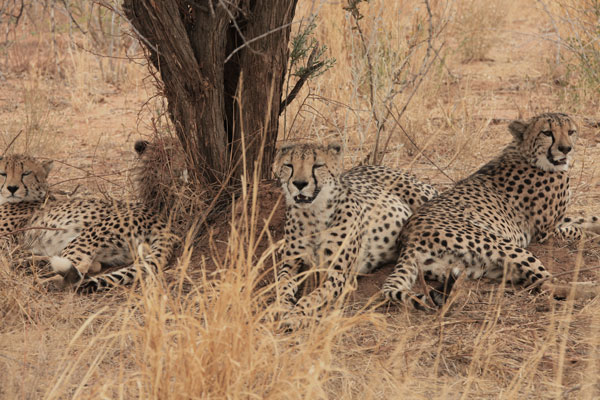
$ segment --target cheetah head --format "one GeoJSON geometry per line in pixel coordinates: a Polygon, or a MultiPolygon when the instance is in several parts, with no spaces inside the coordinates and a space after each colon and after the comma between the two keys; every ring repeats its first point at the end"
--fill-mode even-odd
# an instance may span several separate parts
{"type": "Polygon", "coordinates": [[[576,124],[568,115],[560,113],[545,113],[532,118],[527,122],[516,120],[510,124],[509,128],[523,155],[531,164],[545,171],[567,171],[574,153],[574,148],[578,134],[578,128],[576,124]]]}
{"type": "Polygon", "coordinates": [[[24,155],[15,154],[7,156],[0,157],[0,204],[8,202],[15,203],[22,202],[43,200],[47,192],[47,178],[52,166],[52,161],[39,161],[35,159],[24,155]]]}
{"type": "Polygon", "coordinates": [[[322,191],[328,192],[332,189],[338,176],[341,172],[341,145],[334,143],[328,145],[308,144],[295,144],[282,147],[276,154],[273,169],[274,173],[279,179],[283,188],[288,204],[312,204],[322,191]]]}

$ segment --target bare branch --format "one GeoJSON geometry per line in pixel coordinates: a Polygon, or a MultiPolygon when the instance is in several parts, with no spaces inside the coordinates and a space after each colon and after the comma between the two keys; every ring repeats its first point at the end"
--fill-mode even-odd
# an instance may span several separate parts
{"type": "Polygon", "coordinates": [[[311,75],[320,69],[325,65],[324,61],[314,63],[314,58],[319,48],[317,44],[313,49],[308,59],[307,66],[303,71],[301,76],[292,89],[286,99],[281,102],[280,107],[279,114],[281,114],[287,106],[295,99],[302,87],[311,75]]]}
{"type": "Polygon", "coordinates": [[[66,2],[66,0],[61,0],[62,3],[64,7],[64,10],[66,14],[79,31],[85,35],[87,32],[79,25],[77,21],[72,14],[66,2]]]}
{"type": "Polygon", "coordinates": [[[454,184],[455,180],[444,172],[444,170],[440,167],[423,152],[419,147],[412,137],[408,134],[402,125],[399,121],[398,117],[393,113],[391,109],[388,108],[388,113],[394,120],[396,124],[402,131],[405,136],[411,143],[416,149],[418,149],[420,154],[432,165],[454,184]]]}
{"type": "Polygon", "coordinates": [[[235,49],[225,58],[224,63],[226,63],[238,52],[246,47],[249,47],[250,44],[266,37],[274,33],[287,28],[294,24],[294,22],[290,22],[276,28],[270,30],[247,41],[235,49]]]}

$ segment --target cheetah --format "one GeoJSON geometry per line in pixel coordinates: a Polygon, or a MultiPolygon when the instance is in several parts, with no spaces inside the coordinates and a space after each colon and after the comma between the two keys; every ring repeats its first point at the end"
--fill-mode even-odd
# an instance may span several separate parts
{"type": "Polygon", "coordinates": [[[178,141],[173,138],[152,141],[140,140],[135,142],[134,147],[137,158],[137,162],[133,170],[132,179],[136,194],[141,202],[154,209],[162,211],[171,209],[180,201],[182,196],[178,192],[180,188],[188,189],[190,182],[188,171],[185,164],[185,155],[178,141]]]}
{"type": "Polygon", "coordinates": [[[85,293],[103,290],[118,285],[128,284],[135,280],[139,268],[131,266],[109,273],[88,277],[87,272],[100,272],[103,266],[123,266],[133,262],[134,254],[143,253],[143,264],[154,271],[165,266],[171,255],[175,240],[168,223],[151,209],[141,204],[133,203],[113,202],[97,199],[71,199],[60,201],[49,199],[47,178],[52,166],[51,161],[40,161],[31,157],[17,154],[0,158],[0,237],[6,237],[12,234],[19,234],[23,246],[35,256],[48,260],[52,268],[58,275],[47,281],[60,287],[75,286],[79,292],[85,293]]]}
{"type": "Polygon", "coordinates": [[[541,284],[542,288],[550,290],[558,288],[550,282],[551,276],[537,257],[525,248],[533,241],[540,243],[554,235],[560,239],[577,240],[582,238],[584,229],[600,233],[600,224],[597,217],[572,219],[565,216],[570,196],[568,171],[578,134],[578,127],[570,116],[560,113],[546,113],[534,117],[527,121],[515,120],[508,127],[513,139],[498,156],[471,175],[423,206],[410,217],[400,236],[401,252],[395,268],[384,284],[383,293],[388,300],[407,303],[419,308],[429,305],[440,306],[445,300],[455,281],[461,273],[472,280],[480,277],[501,278],[514,283],[523,282],[528,285],[541,284]],[[411,289],[421,271],[426,280],[436,281],[443,285],[443,290],[431,290],[428,295],[412,293],[411,289]]]}
{"type": "Polygon", "coordinates": [[[438,195],[435,188],[419,181],[410,174],[381,166],[360,166],[341,173],[341,146],[336,143],[325,145],[303,143],[285,146],[279,149],[273,165],[273,171],[280,181],[286,201],[286,216],[284,246],[282,252],[282,264],[277,273],[281,301],[286,310],[281,319],[289,319],[292,327],[296,318],[311,315],[320,316],[323,309],[340,295],[344,287],[358,274],[366,274],[383,264],[396,261],[398,254],[396,240],[405,221],[423,204],[438,195]],[[326,268],[326,277],[319,287],[296,301],[302,269],[307,268],[326,268]]]}
{"type": "Polygon", "coordinates": [[[174,231],[179,237],[184,237],[191,231],[197,233],[200,228],[198,221],[205,217],[207,210],[211,209],[210,204],[214,197],[208,192],[209,185],[204,184],[201,178],[188,172],[186,154],[178,139],[170,137],[156,138],[152,141],[140,140],[136,141],[134,148],[137,157],[136,164],[132,171],[132,181],[136,197],[141,203],[168,216],[174,231]]]}

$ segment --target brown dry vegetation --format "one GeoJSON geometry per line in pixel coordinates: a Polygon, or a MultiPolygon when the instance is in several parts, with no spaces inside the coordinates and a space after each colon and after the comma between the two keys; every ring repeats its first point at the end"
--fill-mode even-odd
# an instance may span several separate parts
{"type": "MultiPolygon", "coordinates": [[[[440,311],[425,313],[374,304],[377,292],[390,267],[358,280],[359,288],[322,321],[296,333],[281,334],[272,318],[270,286],[275,247],[281,236],[281,200],[269,186],[251,184],[232,213],[225,213],[200,240],[189,244],[168,272],[134,290],[116,290],[109,295],[83,296],[45,291],[35,285],[32,275],[12,270],[6,254],[0,264],[0,395],[4,398],[481,398],[600,398],[600,300],[559,302],[512,287],[459,280],[448,305],[440,311]]],[[[425,49],[410,47],[412,38],[426,39],[428,19],[422,0],[376,0],[360,5],[362,38],[343,2],[299,1],[296,28],[312,13],[318,14],[315,36],[338,61],[332,69],[309,83],[282,117],[280,139],[339,139],[345,144],[347,168],[366,159],[374,149],[377,129],[381,132],[378,158],[386,165],[404,168],[443,188],[477,168],[508,142],[507,121],[545,111],[570,112],[582,122],[577,158],[572,170],[574,195],[570,212],[575,215],[600,215],[600,134],[592,122],[600,120],[598,87],[575,50],[588,48],[594,15],[581,11],[593,2],[578,0],[547,3],[534,0],[430,2],[436,30],[434,45],[440,52],[412,98],[412,86],[395,81],[401,90],[388,102],[397,67],[409,56],[413,58],[402,79],[418,75],[425,49]]],[[[140,51],[130,39],[119,36],[125,22],[83,0],[72,2],[84,35],[60,12],[61,2],[34,2],[17,25],[2,26],[7,35],[0,53],[0,146],[3,150],[18,135],[11,149],[57,160],[51,179],[56,189],[94,195],[103,194],[121,198],[132,194],[128,174],[132,165],[134,140],[170,131],[163,117],[164,104],[154,94],[140,51]],[[94,53],[138,56],[135,60],[99,58],[94,53]],[[56,7],[52,33],[51,4],[56,7]]],[[[565,279],[600,280],[600,247],[590,244],[555,243],[532,247],[550,269],[565,279]]]]}

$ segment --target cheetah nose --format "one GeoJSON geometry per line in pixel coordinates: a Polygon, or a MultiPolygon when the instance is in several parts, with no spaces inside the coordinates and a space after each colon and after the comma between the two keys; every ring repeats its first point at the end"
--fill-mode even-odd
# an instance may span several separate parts
{"type": "Polygon", "coordinates": [[[308,183],[307,181],[293,181],[294,186],[296,186],[300,191],[305,187],[309,184],[308,183]]]}
{"type": "Polygon", "coordinates": [[[572,147],[570,146],[558,146],[559,151],[566,155],[567,154],[572,150],[572,147]]]}
{"type": "Polygon", "coordinates": [[[13,194],[18,190],[18,186],[7,186],[7,190],[12,194],[13,194]]]}

